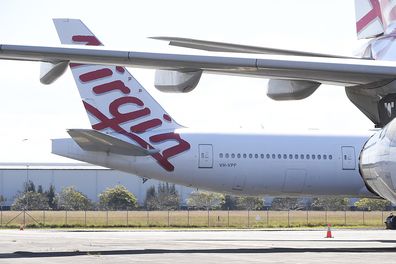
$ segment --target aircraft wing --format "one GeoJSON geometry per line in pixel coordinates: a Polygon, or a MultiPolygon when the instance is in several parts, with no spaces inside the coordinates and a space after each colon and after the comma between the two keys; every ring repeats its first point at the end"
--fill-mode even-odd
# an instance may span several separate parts
{"type": "Polygon", "coordinates": [[[310,57],[275,55],[261,55],[257,58],[216,56],[188,55],[123,51],[117,51],[101,49],[75,48],[32,46],[10,45],[0,45],[0,59],[11,60],[40,61],[53,63],[68,62],[75,64],[91,64],[112,65],[169,70],[184,72],[202,71],[211,73],[220,74],[240,75],[244,76],[296,80],[307,80],[327,84],[350,86],[389,82],[396,77],[396,63],[392,62],[357,59],[310,57]]]}
{"type": "Polygon", "coordinates": [[[85,129],[71,129],[67,131],[74,141],[84,150],[88,151],[101,152],[112,153],[121,155],[132,156],[147,156],[159,152],[159,150],[151,149],[152,150],[147,150],[138,146],[124,141],[106,134],[99,132],[95,130],[85,129]]]}
{"type": "Polygon", "coordinates": [[[271,48],[237,44],[229,43],[208,41],[195,39],[175,37],[164,37],[151,37],[151,39],[159,40],[168,41],[170,46],[174,46],[208,51],[216,52],[239,53],[262,54],[284,55],[299,56],[320,57],[327,58],[356,58],[358,57],[353,57],[336,55],[310,52],[291,50],[271,48]]]}

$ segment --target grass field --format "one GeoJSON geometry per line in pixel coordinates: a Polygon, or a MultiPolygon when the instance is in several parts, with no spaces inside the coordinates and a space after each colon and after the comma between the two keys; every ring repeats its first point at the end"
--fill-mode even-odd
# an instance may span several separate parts
{"type": "Polygon", "coordinates": [[[386,218],[390,212],[383,212],[379,211],[369,212],[347,211],[233,211],[119,211],[28,211],[24,212],[16,211],[2,211],[0,217],[0,226],[5,228],[23,225],[34,227],[46,226],[47,227],[193,227],[246,228],[265,228],[288,227],[309,227],[324,226],[329,223],[334,226],[355,227],[383,227],[386,218]]]}

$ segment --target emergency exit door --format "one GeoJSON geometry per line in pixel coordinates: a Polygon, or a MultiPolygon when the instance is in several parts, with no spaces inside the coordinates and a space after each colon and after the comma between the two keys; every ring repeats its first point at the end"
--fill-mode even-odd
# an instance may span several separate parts
{"type": "Polygon", "coordinates": [[[199,168],[213,168],[213,149],[212,145],[208,144],[200,144],[199,147],[199,168]]]}
{"type": "Polygon", "coordinates": [[[355,170],[356,164],[355,150],[354,147],[347,146],[343,146],[345,147],[342,147],[342,162],[343,170],[355,170]]]}

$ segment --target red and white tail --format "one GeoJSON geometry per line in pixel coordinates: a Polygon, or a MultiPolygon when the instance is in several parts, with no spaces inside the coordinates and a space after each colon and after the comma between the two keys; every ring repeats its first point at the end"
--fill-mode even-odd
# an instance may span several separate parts
{"type": "MultiPolygon", "coordinates": [[[[189,149],[190,145],[179,136],[174,130],[181,127],[165,111],[124,67],[114,66],[79,64],[70,63],[70,67],[93,129],[110,135],[128,142],[133,142],[146,149],[159,149],[163,152],[152,155],[162,167],[169,171],[174,170],[168,159],[189,149]]],[[[62,44],[101,46],[102,44],[86,26],[78,19],[54,19],[54,23],[62,44]]]]}
{"type": "Polygon", "coordinates": [[[386,30],[389,25],[396,20],[396,0],[355,0],[356,21],[356,25],[357,35],[359,39],[373,38],[383,34],[386,30]]]}

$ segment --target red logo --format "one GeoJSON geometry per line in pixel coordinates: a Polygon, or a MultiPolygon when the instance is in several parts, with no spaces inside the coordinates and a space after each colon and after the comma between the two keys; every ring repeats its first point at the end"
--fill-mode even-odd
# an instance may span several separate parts
{"type": "MultiPolygon", "coordinates": [[[[171,117],[165,113],[155,118],[151,118],[152,109],[145,105],[143,101],[133,95],[133,87],[126,86],[122,79],[112,78],[112,81],[90,87],[94,96],[106,96],[109,92],[118,91],[121,96],[110,102],[107,106],[111,116],[107,116],[94,106],[83,100],[84,106],[89,113],[97,118],[99,122],[92,125],[92,128],[99,131],[104,130],[109,128],[114,131],[127,137],[146,149],[156,149],[152,144],[160,144],[169,141],[176,142],[177,144],[166,149],[162,150],[162,152],[150,155],[159,162],[157,163],[167,171],[173,171],[174,167],[168,159],[190,149],[190,144],[181,138],[179,134],[172,132],[161,133],[152,135],[146,140],[139,135],[151,130],[159,128],[165,124],[173,123],[171,117]],[[136,105],[137,110],[125,113],[120,110],[124,105],[136,105]],[[121,124],[128,123],[129,131],[123,128],[121,124]],[[143,117],[146,120],[142,121],[143,117]]],[[[81,74],[78,78],[82,83],[89,83],[104,78],[113,76],[114,73],[112,69],[103,66],[103,68],[81,74]]],[[[76,42],[84,42],[88,45],[101,45],[100,41],[93,36],[73,36],[72,40],[76,42]]],[[[115,73],[121,75],[128,73],[123,67],[117,66],[115,73]]],[[[72,69],[79,66],[89,66],[78,64],[69,64],[72,69]]]]}

